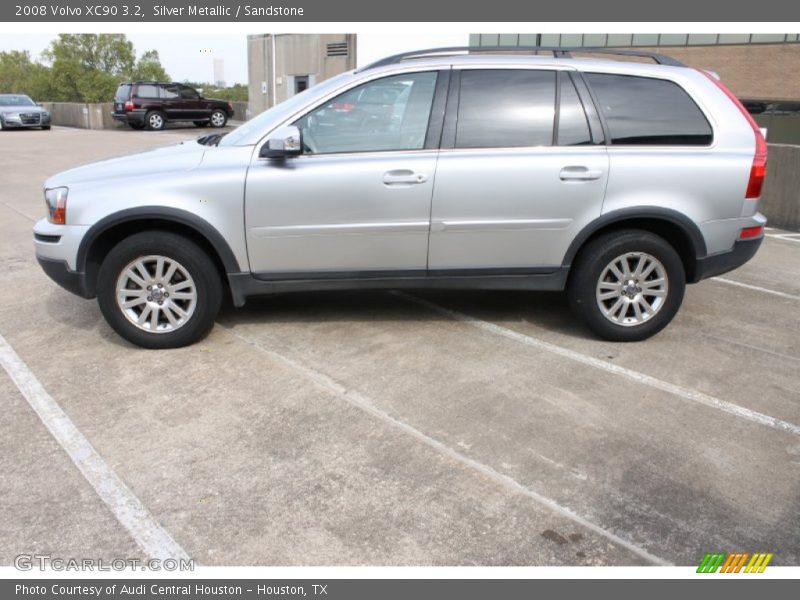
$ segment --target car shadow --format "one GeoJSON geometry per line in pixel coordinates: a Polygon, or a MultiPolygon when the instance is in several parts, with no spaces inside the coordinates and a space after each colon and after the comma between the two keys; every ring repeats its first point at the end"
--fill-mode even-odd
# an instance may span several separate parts
{"type": "Polygon", "coordinates": [[[412,322],[455,322],[459,317],[491,322],[503,326],[526,322],[539,328],[579,338],[593,339],[592,335],[578,322],[569,309],[564,294],[557,292],[456,290],[450,291],[405,290],[401,291],[352,291],[287,293],[249,298],[244,307],[236,308],[226,300],[217,320],[225,326],[235,326],[239,324],[318,323],[387,322],[407,321],[412,322]],[[435,307],[451,312],[438,312],[435,307]],[[425,301],[435,306],[425,306],[425,301]]]}

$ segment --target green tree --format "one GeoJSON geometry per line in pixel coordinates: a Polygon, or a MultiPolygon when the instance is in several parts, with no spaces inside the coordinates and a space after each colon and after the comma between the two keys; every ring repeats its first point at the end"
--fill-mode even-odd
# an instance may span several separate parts
{"type": "Polygon", "coordinates": [[[136,63],[131,73],[131,79],[138,80],[144,80],[165,81],[169,80],[169,76],[161,64],[159,54],[157,50],[148,50],[142,54],[136,63]]]}
{"type": "Polygon", "coordinates": [[[158,52],[154,50],[146,51],[137,62],[134,47],[124,34],[60,34],[42,55],[50,64],[51,100],[74,102],[107,102],[112,100],[118,83],[127,79],[169,79],[160,63],[158,52]]]}
{"type": "Polygon", "coordinates": [[[37,100],[49,100],[52,94],[52,87],[50,79],[50,70],[45,66],[31,59],[30,54],[26,51],[10,51],[8,52],[0,52],[0,92],[23,93],[28,95],[37,100]]]}

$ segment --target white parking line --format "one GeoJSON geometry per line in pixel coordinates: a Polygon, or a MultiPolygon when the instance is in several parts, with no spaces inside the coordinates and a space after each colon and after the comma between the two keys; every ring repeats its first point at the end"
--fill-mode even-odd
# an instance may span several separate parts
{"type": "Polygon", "coordinates": [[[787,299],[800,301],[800,296],[749,284],[721,277],[713,277],[712,280],[739,287],[768,294],[787,299]]]}
{"type": "Polygon", "coordinates": [[[232,329],[216,323],[216,325],[233,336],[304,376],[320,387],[334,394],[351,405],[365,412],[391,426],[400,430],[448,457],[478,472],[492,481],[527,497],[566,518],[592,531],[649,562],[659,565],[671,565],[668,561],[652,554],[643,548],[588,520],[553,500],[525,486],[514,479],[497,471],[492,467],[475,460],[404,422],[397,419],[375,405],[371,399],[355,390],[349,389],[322,372],[283,355],[261,344],[257,340],[243,335],[232,329]]]}
{"type": "Polygon", "coordinates": [[[0,334],[0,362],[21,393],[52,435],[113,514],[149,558],[163,560],[168,559],[185,560],[189,557],[184,550],[160,525],[141,502],[108,465],[45,389],[41,383],[8,342],[0,334]]]}
{"type": "Polygon", "coordinates": [[[642,373],[565,348],[484,320],[479,319],[403,292],[393,291],[393,295],[403,298],[458,321],[463,322],[485,331],[502,336],[530,347],[545,351],[574,361],[666,392],[683,399],[717,409],[749,421],[800,436],[800,425],[785,421],[709,395],[704,393],[679,386],[642,373]]]}
{"type": "Polygon", "coordinates": [[[773,234],[765,233],[765,236],[770,238],[782,240],[791,242],[800,243],[800,234],[793,233],[773,234]]]}

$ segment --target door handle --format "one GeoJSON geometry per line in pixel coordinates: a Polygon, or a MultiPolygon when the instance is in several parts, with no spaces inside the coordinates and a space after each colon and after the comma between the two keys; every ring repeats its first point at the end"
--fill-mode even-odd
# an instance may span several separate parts
{"type": "Polygon", "coordinates": [[[386,185],[392,185],[403,184],[407,185],[412,184],[419,184],[424,183],[428,179],[427,175],[404,169],[392,170],[383,174],[383,183],[386,185]]]}
{"type": "Polygon", "coordinates": [[[596,180],[602,177],[603,171],[599,169],[590,169],[584,166],[568,166],[561,169],[559,176],[562,181],[589,181],[596,180]]]}

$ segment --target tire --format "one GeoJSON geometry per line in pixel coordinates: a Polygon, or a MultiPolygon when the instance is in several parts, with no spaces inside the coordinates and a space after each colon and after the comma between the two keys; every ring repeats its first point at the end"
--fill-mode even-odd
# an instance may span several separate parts
{"type": "Polygon", "coordinates": [[[166,125],[166,117],[163,112],[157,111],[151,111],[146,114],[145,121],[147,128],[154,131],[163,130],[166,125]]]}
{"type": "Polygon", "coordinates": [[[42,126],[41,129],[44,130],[50,130],[51,128],[51,126],[47,125],[49,126],[42,126]]]}
{"type": "Polygon", "coordinates": [[[132,129],[137,130],[141,130],[145,129],[146,125],[143,123],[128,123],[128,126],[132,129]]]}
{"type": "Polygon", "coordinates": [[[128,237],[115,246],[104,259],[99,270],[97,282],[97,296],[100,309],[109,325],[123,338],[140,347],[152,349],[178,348],[192,344],[205,336],[211,329],[222,302],[223,286],[218,269],[209,255],[191,240],[174,233],[163,231],[145,231],[128,237]],[[156,276],[161,258],[161,277],[156,276]]]}
{"type": "Polygon", "coordinates": [[[193,121],[194,125],[198,127],[207,127],[210,125],[210,121],[193,121]]]}
{"type": "Polygon", "coordinates": [[[228,117],[224,110],[219,109],[215,109],[211,114],[210,119],[210,123],[213,127],[218,128],[223,128],[227,123],[228,117]]]}
{"type": "Polygon", "coordinates": [[[623,230],[610,232],[590,241],[579,253],[573,265],[567,286],[568,301],[575,315],[600,337],[607,340],[624,342],[644,340],[661,331],[673,318],[681,305],[685,289],[685,274],[682,261],[675,249],[663,238],[644,230],[623,230]],[[643,271],[637,275],[637,266],[643,271]]]}

